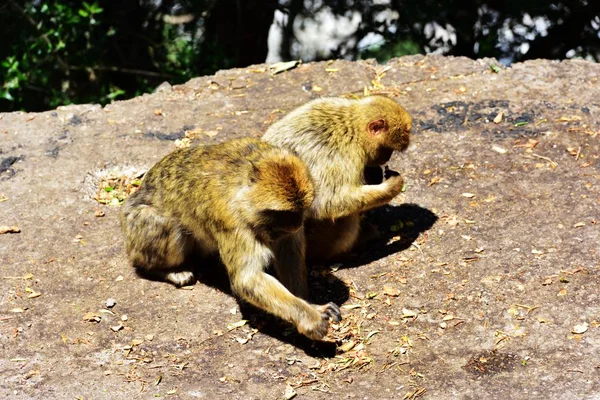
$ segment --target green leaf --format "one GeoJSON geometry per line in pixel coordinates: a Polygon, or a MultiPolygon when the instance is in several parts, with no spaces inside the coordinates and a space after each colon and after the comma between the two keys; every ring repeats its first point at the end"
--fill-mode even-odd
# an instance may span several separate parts
{"type": "Polygon", "coordinates": [[[497,73],[501,72],[501,68],[495,64],[494,63],[490,63],[490,70],[491,68],[492,72],[497,73]]]}
{"type": "Polygon", "coordinates": [[[81,9],[77,12],[83,17],[88,17],[89,15],[90,14],[86,11],[81,9]]]}

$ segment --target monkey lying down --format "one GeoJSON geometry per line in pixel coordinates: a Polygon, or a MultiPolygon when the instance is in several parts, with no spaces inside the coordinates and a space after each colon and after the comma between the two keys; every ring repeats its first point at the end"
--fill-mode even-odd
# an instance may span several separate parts
{"type": "Polygon", "coordinates": [[[330,318],[341,321],[341,312],[336,304],[316,305],[307,303],[307,281],[305,259],[304,215],[314,198],[313,185],[306,165],[289,150],[281,149],[260,140],[247,138],[224,143],[177,150],[165,157],[147,172],[139,190],[131,195],[123,207],[121,217],[127,253],[134,266],[179,286],[193,282],[193,271],[181,270],[184,259],[193,251],[206,255],[218,253],[228,273],[233,292],[247,302],[294,324],[299,332],[314,340],[320,339],[327,334],[330,318]],[[278,280],[264,271],[272,264],[278,280]]]}

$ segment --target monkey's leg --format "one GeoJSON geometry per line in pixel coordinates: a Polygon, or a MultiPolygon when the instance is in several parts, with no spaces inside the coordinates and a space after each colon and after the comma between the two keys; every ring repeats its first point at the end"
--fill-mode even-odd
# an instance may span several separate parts
{"type": "Polygon", "coordinates": [[[187,236],[177,221],[161,214],[156,208],[146,205],[134,205],[123,210],[124,221],[126,250],[134,266],[150,274],[179,286],[183,286],[194,281],[194,275],[192,271],[179,269],[186,256],[187,236]]]}
{"type": "Polygon", "coordinates": [[[307,276],[305,257],[306,245],[305,241],[304,230],[303,228],[299,232],[282,237],[275,243],[275,254],[274,267],[279,281],[293,294],[304,299],[308,299],[307,276]]]}
{"type": "Polygon", "coordinates": [[[294,324],[300,333],[314,340],[320,339],[327,334],[330,317],[337,321],[341,320],[341,313],[339,307],[333,303],[320,306],[315,306],[310,304],[289,292],[279,281],[272,276],[264,272],[273,256],[271,250],[254,239],[251,232],[247,235],[239,234],[218,241],[222,259],[228,271],[233,291],[244,300],[259,308],[294,324]],[[240,251],[241,247],[247,251],[240,251]]]}

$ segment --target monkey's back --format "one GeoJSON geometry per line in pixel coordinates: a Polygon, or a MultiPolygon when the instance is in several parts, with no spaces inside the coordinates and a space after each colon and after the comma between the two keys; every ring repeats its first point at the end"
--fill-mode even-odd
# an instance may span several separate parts
{"type": "Polygon", "coordinates": [[[255,165],[271,157],[278,149],[257,139],[248,138],[219,144],[201,146],[177,150],[167,155],[147,172],[139,190],[131,196],[126,206],[147,205],[154,207],[165,216],[177,218],[185,228],[191,231],[203,230],[211,232],[216,229],[225,230],[238,225],[244,217],[244,209],[247,205],[242,201],[238,204],[234,204],[238,199],[242,200],[244,193],[250,190],[249,178],[255,165]]]}

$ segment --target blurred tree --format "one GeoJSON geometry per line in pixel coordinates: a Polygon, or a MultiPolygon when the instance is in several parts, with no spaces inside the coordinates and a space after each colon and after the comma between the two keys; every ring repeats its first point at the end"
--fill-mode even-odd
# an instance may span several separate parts
{"type": "Polygon", "coordinates": [[[283,10],[290,15],[283,27],[280,55],[283,59],[297,58],[301,50],[306,54],[298,39],[308,21],[316,19],[319,14],[330,12],[335,17],[350,19],[355,14],[360,15],[360,21],[353,32],[345,37],[337,47],[328,53],[314,52],[316,58],[341,57],[352,59],[363,57],[377,57],[381,62],[395,56],[418,53],[437,53],[471,57],[494,57],[509,62],[537,58],[547,58],[560,59],[575,56],[587,57],[596,60],[600,57],[600,0],[573,0],[557,1],[535,0],[526,1],[514,0],[423,0],[419,1],[397,0],[336,0],[332,1],[312,0],[282,0],[283,10]]]}
{"type": "Polygon", "coordinates": [[[277,4],[277,0],[182,0],[124,0],[120,1],[102,0],[77,1],[73,0],[7,0],[0,5],[0,36],[5,42],[0,48],[0,110],[8,111],[22,109],[33,111],[48,109],[62,104],[96,102],[104,104],[116,98],[124,98],[150,91],[162,82],[180,83],[194,76],[213,73],[219,69],[264,62],[267,52],[267,36],[277,4]]]}
{"type": "Polygon", "coordinates": [[[123,0],[118,2],[109,0],[6,0],[0,3],[0,88],[0,110],[7,111],[23,109],[34,111],[52,108],[62,104],[95,102],[104,104],[118,98],[125,98],[150,91],[162,82],[180,83],[194,76],[211,74],[220,69],[265,62],[269,32],[280,33],[278,57],[283,60],[302,58],[306,61],[328,58],[352,59],[374,57],[383,63],[392,57],[418,53],[437,53],[473,57],[495,57],[507,63],[534,58],[559,59],[578,56],[597,60],[600,56],[600,0],[529,1],[515,0],[329,0],[123,0]]]}

